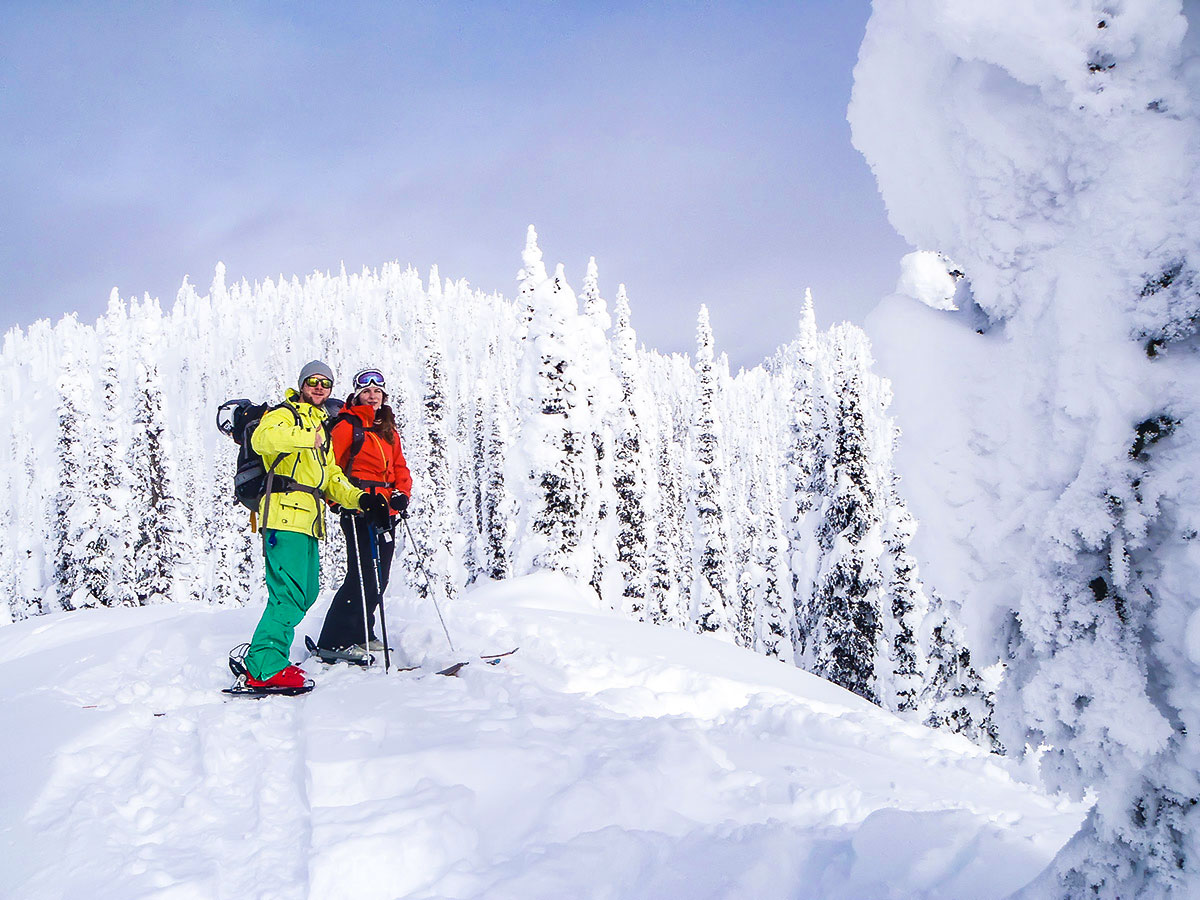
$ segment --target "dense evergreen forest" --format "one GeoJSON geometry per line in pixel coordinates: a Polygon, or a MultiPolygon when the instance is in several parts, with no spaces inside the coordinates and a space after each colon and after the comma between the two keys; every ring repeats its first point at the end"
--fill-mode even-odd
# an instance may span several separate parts
{"type": "MultiPolygon", "coordinates": [[[[151,298],[127,301],[114,292],[106,314],[92,327],[69,317],[7,334],[0,365],[10,399],[2,427],[13,463],[0,472],[9,540],[0,545],[0,571],[11,621],[60,610],[173,602],[240,604],[263,599],[261,558],[244,509],[232,502],[231,483],[236,447],[214,428],[215,407],[227,398],[280,399],[305,361],[324,358],[346,384],[353,370],[368,364],[384,370],[415,484],[411,522],[416,543],[396,570],[404,587],[452,604],[476,581],[554,568],[592,586],[598,603],[661,626],[703,632],[809,670],[889,709],[960,731],[996,749],[988,691],[961,644],[954,601],[925,590],[909,546],[915,528],[891,464],[897,432],[887,413],[891,389],[873,371],[869,344],[862,330],[846,323],[818,333],[810,297],[799,298],[796,337],[758,367],[734,374],[718,350],[705,308],[699,309],[694,357],[639,349],[625,287],[607,302],[593,259],[577,296],[560,266],[549,274],[531,226],[515,300],[392,264],[362,273],[227,285],[220,265],[206,295],[185,281],[169,312],[151,298]]],[[[323,549],[323,583],[329,588],[341,578],[344,549],[332,540],[323,549]]]]}

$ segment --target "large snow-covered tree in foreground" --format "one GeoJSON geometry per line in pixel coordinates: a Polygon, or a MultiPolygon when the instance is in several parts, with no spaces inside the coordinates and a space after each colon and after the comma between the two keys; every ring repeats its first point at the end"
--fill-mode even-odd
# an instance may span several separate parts
{"type": "Polygon", "coordinates": [[[869,323],[883,370],[896,381],[897,412],[908,439],[898,460],[924,533],[914,543],[926,579],[947,595],[960,599],[977,663],[1003,662],[997,723],[1005,746],[1035,750],[1048,785],[1078,795],[1094,790],[1097,802],[1079,834],[1027,893],[1029,897],[1157,898],[1200,894],[1200,596],[1200,484],[1198,326],[1200,322],[1200,218],[1196,190],[1200,143],[1196,105],[1200,68],[1179,0],[1057,0],[976,5],[946,0],[876,0],[856,70],[850,114],[854,140],[876,173],[894,227],[922,252],[906,261],[900,289],[925,305],[897,296],[885,301],[869,323]]]}

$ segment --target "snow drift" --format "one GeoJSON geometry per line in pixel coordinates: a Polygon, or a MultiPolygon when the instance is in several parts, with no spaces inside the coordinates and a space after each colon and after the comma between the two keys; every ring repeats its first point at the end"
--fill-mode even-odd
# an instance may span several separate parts
{"type": "MultiPolygon", "coordinates": [[[[0,629],[0,703],[11,738],[0,778],[0,895],[35,899],[82,895],[101,900],[226,897],[325,898],[734,898],[1000,898],[1031,878],[1077,825],[1079,809],[1055,804],[1013,779],[1004,761],[955,736],[911,725],[807,673],[717,640],[638,623],[603,609],[561,575],[542,574],[477,589],[445,610],[455,641],[471,652],[522,645],[501,667],[471,663],[458,678],[314,667],[319,686],[305,698],[225,698],[224,651],[251,631],[260,609],[182,605],[50,615],[0,629]]],[[[432,667],[446,660],[445,640],[427,603],[405,594],[392,601],[389,617],[400,658],[432,667]]]]}

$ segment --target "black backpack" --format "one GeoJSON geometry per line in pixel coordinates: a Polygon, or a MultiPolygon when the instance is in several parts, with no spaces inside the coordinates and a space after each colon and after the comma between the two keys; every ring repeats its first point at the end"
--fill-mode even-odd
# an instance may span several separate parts
{"type": "Polygon", "coordinates": [[[250,510],[256,510],[266,490],[268,472],[262,458],[252,447],[251,438],[262,417],[269,411],[286,407],[294,413],[297,426],[301,424],[299,413],[289,404],[285,403],[272,406],[266,403],[256,404],[248,399],[237,399],[227,401],[218,407],[216,420],[218,429],[237,443],[239,450],[233,484],[236,501],[250,510]]]}
{"type": "MultiPolygon", "coordinates": [[[[259,404],[245,398],[226,401],[218,407],[216,419],[218,430],[235,441],[239,447],[236,471],[234,477],[234,494],[236,502],[255,512],[267,489],[268,477],[271,473],[266,467],[262,458],[252,447],[251,438],[262,417],[271,410],[287,408],[294,414],[297,426],[302,425],[299,413],[292,404],[286,402],[275,405],[259,404]]],[[[324,405],[328,416],[338,416],[343,404],[330,398],[324,405]]],[[[291,479],[275,475],[275,491],[291,489],[291,479]]],[[[324,424],[327,440],[332,426],[332,420],[327,418],[324,424]]],[[[282,455],[276,458],[276,464],[283,459],[282,455]]]]}

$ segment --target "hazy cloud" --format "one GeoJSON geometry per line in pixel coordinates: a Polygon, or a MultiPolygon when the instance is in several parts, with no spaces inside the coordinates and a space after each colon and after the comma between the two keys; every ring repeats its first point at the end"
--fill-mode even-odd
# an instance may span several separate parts
{"type": "Polygon", "coordinates": [[[627,283],[641,339],[664,350],[690,349],[697,307],[708,303],[719,343],[740,364],[752,364],[790,334],[805,285],[812,285],[821,320],[858,319],[893,285],[904,244],[889,228],[870,173],[851,145],[844,116],[858,44],[869,9],[831,1],[789,5],[603,4],[379,4],[233,3],[204,6],[104,3],[15,9],[0,39],[0,204],[2,217],[0,304],[9,325],[76,310],[87,320],[101,313],[111,287],[171,299],[185,273],[203,287],[220,259],[234,280],[376,265],[393,258],[511,295],[526,225],[536,223],[549,262],[562,261],[577,288],[589,255],[596,255],[606,296],[627,283]]]}

